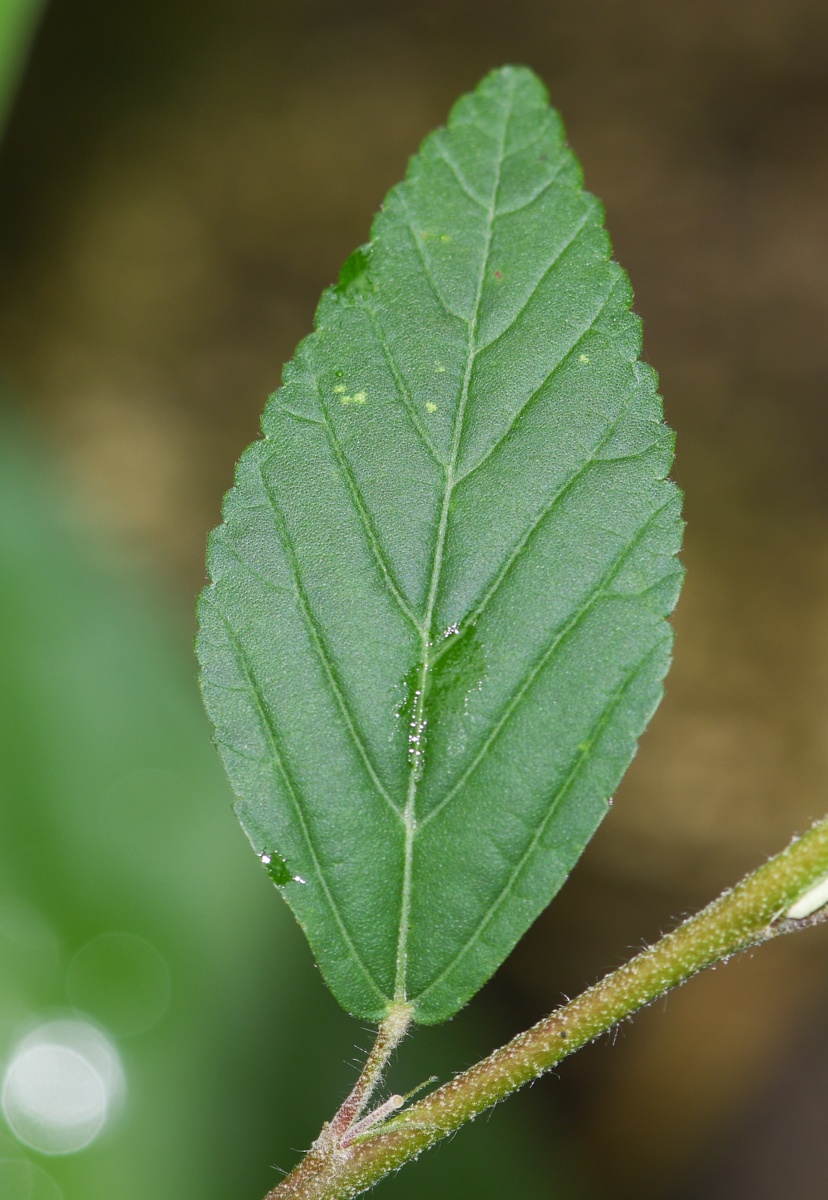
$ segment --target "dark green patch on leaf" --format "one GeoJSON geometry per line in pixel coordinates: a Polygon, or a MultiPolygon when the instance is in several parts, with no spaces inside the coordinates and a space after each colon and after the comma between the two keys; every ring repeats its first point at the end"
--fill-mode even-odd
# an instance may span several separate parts
{"type": "Polygon", "coordinates": [[[293,879],[293,877],[285,861],[279,854],[274,851],[269,851],[261,854],[260,859],[268,874],[276,886],[282,887],[293,879]]]}
{"type": "Polygon", "coordinates": [[[427,709],[432,710],[438,715],[442,713],[457,715],[465,711],[467,701],[471,693],[482,688],[486,669],[484,650],[472,624],[461,630],[453,629],[446,632],[433,648],[428,671],[425,677],[425,701],[427,709]]]}
{"type": "Polygon", "coordinates": [[[371,259],[371,247],[369,243],[356,249],[348,258],[341,269],[338,283],[334,290],[338,294],[351,298],[355,296],[367,294],[373,289],[368,275],[371,259]]]}

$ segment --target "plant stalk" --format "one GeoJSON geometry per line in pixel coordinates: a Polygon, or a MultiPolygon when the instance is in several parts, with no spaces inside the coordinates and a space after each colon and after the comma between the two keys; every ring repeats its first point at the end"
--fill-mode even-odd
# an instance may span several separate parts
{"type": "MultiPolygon", "coordinates": [[[[752,946],[817,923],[828,917],[827,893],[819,886],[828,874],[828,816],[745,879],[633,959],[468,1070],[401,1113],[347,1136],[356,1116],[345,1128],[339,1114],[324,1130],[306,1157],[264,1200],[345,1200],[358,1194],[512,1092],[554,1067],[558,1062],[698,972],[752,946]]],[[[369,1064],[378,1053],[383,1065],[407,1027],[407,1021],[391,1047],[384,1022],[369,1064]]]]}
{"type": "Polygon", "coordinates": [[[411,1020],[411,1008],[408,1004],[393,1005],[388,1016],[379,1027],[377,1038],[356,1084],[332,1120],[323,1129],[326,1139],[334,1144],[340,1143],[358,1120],[380,1082],[389,1058],[396,1047],[405,1035],[411,1020]]]}

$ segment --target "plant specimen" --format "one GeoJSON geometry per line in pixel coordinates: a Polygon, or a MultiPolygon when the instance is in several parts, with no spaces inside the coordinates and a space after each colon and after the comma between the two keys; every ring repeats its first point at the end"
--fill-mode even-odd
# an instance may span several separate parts
{"type": "Polygon", "coordinates": [[[626,274],[612,259],[599,201],[583,190],[580,168],[540,82],[527,69],[508,67],[491,73],[424,144],[375,220],[369,242],[350,257],[265,410],[261,438],[245,451],[209,549],[210,583],[201,597],[199,647],[205,701],[251,844],[299,919],[329,987],[346,1010],[380,1025],[376,1044],[353,1091],[298,1167],[271,1196],[337,1198],[357,1192],[674,984],[737,949],[821,918],[825,895],[811,892],[828,871],[828,829],[820,825],[676,932],[482,1063],[409,1107],[398,1095],[366,1111],[390,1054],[411,1025],[445,1021],[477,992],[560,888],[604,814],[661,695],[672,640],[668,618],[679,592],[680,492],[667,478],[674,451],[651,368],[640,361],[641,335],[626,274]]]}

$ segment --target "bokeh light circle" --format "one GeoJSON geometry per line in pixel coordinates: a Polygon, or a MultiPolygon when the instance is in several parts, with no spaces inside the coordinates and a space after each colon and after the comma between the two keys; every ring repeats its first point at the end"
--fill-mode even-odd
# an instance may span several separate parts
{"type": "Polygon", "coordinates": [[[0,1200],[63,1200],[63,1193],[54,1179],[40,1166],[20,1157],[12,1158],[2,1157],[0,1161],[0,1200]]]}
{"type": "Polygon", "coordinates": [[[118,1036],[129,1036],[145,1032],[158,1022],[168,1007],[171,991],[170,973],[166,962],[159,952],[144,938],[124,932],[112,932],[94,938],[80,949],[70,964],[67,986],[70,1001],[76,1009],[89,1014],[118,1036]]]}
{"type": "Polygon", "coordinates": [[[54,1020],[39,1026],[20,1042],[12,1053],[2,1086],[2,1106],[9,1127],[20,1141],[41,1153],[53,1155],[73,1153],[89,1145],[98,1135],[124,1095],[124,1075],[117,1052],[109,1040],[94,1026],[78,1020],[54,1020]]]}

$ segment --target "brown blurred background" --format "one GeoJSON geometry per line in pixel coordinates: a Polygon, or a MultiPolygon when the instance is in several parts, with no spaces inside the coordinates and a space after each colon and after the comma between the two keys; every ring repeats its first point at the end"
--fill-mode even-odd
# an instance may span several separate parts
{"type": "MultiPolygon", "coordinates": [[[[610,815],[563,893],[487,990],[513,1026],[535,1018],[720,890],[828,809],[828,5],[812,0],[413,0],[397,6],[373,0],[51,0],[0,156],[0,370],[71,475],[79,520],[94,520],[132,565],[161,579],[187,620],[202,580],[204,543],[240,450],[254,437],[263,403],[344,257],[367,236],[371,216],[422,137],[488,68],[508,61],[527,62],[545,79],[593,190],[604,200],[617,256],[630,273],[644,324],[646,356],[660,372],[668,419],[678,433],[677,478],[687,492],[686,587],[676,615],[677,651],[665,699],[610,815]]],[[[542,1094],[561,1109],[596,1196],[688,1200],[705,1197],[824,1197],[828,1191],[828,937],[816,930],[703,976],[564,1066],[542,1094]]]]}

